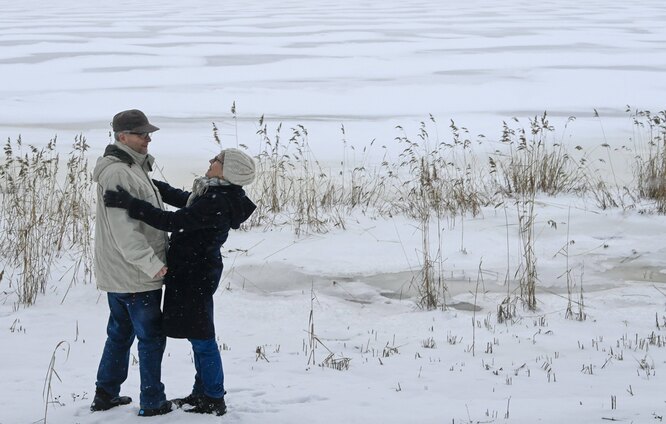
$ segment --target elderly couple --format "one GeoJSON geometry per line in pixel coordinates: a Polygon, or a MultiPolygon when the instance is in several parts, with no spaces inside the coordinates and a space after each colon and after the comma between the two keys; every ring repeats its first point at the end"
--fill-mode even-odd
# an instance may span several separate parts
{"type": "Polygon", "coordinates": [[[130,397],[120,395],[120,387],[128,375],[130,348],[137,337],[141,386],[139,416],[152,416],[166,414],[175,406],[190,412],[223,415],[226,411],[223,368],[214,328],[213,295],[219,284],[223,266],[220,250],[231,228],[236,229],[254,212],[255,206],[241,188],[255,180],[255,166],[251,157],[238,149],[225,149],[209,161],[210,165],[205,175],[194,181],[192,192],[183,191],[149,177],[154,158],[147,153],[152,133],[160,129],[150,123],[144,113],[138,110],[126,110],[115,115],[112,124],[115,142],[107,147],[95,166],[93,178],[98,185],[94,264],[98,288],[106,292],[110,311],[107,329],[107,337],[97,373],[95,394],[91,411],[101,411],[132,402],[130,397]],[[167,400],[161,378],[161,364],[167,337],[187,338],[192,346],[195,369],[194,385],[190,394],[181,399],[167,400]],[[180,209],[176,211],[164,211],[163,202],[180,209]],[[165,287],[163,312],[160,308],[163,283],[165,287]]]}

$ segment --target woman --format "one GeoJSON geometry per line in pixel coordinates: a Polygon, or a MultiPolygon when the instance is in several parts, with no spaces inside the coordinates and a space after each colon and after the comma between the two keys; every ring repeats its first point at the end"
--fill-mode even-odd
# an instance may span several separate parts
{"type": "Polygon", "coordinates": [[[209,161],[210,165],[204,177],[195,179],[191,193],[174,188],[163,182],[155,181],[164,202],[181,209],[174,212],[161,210],[144,201],[134,198],[119,185],[116,191],[105,191],[104,202],[107,207],[117,207],[127,209],[130,217],[144,222],[158,229],[171,232],[167,261],[168,271],[164,278],[165,290],[164,298],[163,325],[166,336],[174,338],[187,338],[192,344],[196,374],[192,393],[185,398],[173,400],[177,406],[192,405],[185,411],[223,415],[226,411],[223,368],[218,346],[215,339],[213,295],[218,287],[223,267],[220,248],[227,239],[230,228],[238,229],[241,223],[247,220],[257,206],[246,196],[241,186],[250,184],[255,178],[255,165],[251,157],[237,149],[226,149],[209,161]]]}

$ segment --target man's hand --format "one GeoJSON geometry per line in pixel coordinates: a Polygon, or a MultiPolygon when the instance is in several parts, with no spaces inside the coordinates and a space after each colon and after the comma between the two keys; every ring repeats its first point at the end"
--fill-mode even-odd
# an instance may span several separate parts
{"type": "Polygon", "coordinates": [[[168,270],[169,269],[165,266],[163,266],[158,272],[155,276],[154,278],[161,278],[165,276],[168,270]]]}
{"type": "Polygon", "coordinates": [[[105,191],[103,197],[104,203],[106,207],[114,207],[119,208],[128,209],[130,204],[134,197],[131,195],[119,185],[116,186],[117,191],[109,190],[105,191]]]}

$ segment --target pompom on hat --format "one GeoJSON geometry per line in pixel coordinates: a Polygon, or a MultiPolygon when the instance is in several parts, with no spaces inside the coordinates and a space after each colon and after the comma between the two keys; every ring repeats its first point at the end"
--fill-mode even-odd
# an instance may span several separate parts
{"type": "Polygon", "coordinates": [[[255,180],[256,169],[254,161],[251,156],[238,149],[233,148],[223,149],[217,157],[222,164],[223,179],[234,185],[243,186],[251,184],[255,180]]]}

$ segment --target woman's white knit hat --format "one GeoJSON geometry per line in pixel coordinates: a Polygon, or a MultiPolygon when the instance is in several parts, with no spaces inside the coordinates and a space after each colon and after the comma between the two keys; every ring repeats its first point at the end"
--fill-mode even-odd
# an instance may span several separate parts
{"type": "Polygon", "coordinates": [[[234,185],[243,186],[251,184],[254,180],[256,170],[254,161],[251,156],[238,149],[233,148],[223,149],[217,157],[222,163],[223,175],[223,179],[234,185]]]}

